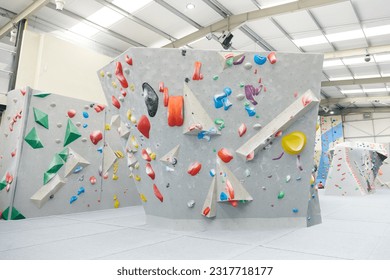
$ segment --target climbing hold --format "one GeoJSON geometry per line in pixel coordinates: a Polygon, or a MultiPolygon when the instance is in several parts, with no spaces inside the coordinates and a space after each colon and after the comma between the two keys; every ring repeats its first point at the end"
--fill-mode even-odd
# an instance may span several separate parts
{"type": "Polygon", "coordinates": [[[87,128],[88,126],[88,124],[86,122],[84,125],[83,123],[83,128],[87,128]]]}
{"type": "Polygon", "coordinates": [[[146,115],[142,115],[139,120],[137,126],[137,128],[145,137],[149,139],[149,134],[151,126],[149,120],[146,115]]]}
{"type": "Polygon", "coordinates": [[[80,166],[76,166],[76,167],[73,171],[74,174],[80,173],[83,169],[83,166],[79,165],[80,166]]]}
{"type": "Polygon", "coordinates": [[[246,160],[249,161],[253,160],[255,155],[254,151],[251,152],[246,156],[246,160]]]}
{"type": "Polygon", "coordinates": [[[214,82],[216,80],[218,80],[219,76],[218,75],[214,75],[213,78],[214,82]]]}
{"type": "Polygon", "coordinates": [[[238,129],[238,133],[241,138],[245,133],[246,133],[247,129],[246,125],[243,123],[242,123],[238,129]]]}
{"type": "Polygon", "coordinates": [[[191,175],[191,176],[195,176],[196,175],[200,172],[202,166],[199,162],[195,162],[191,164],[190,163],[189,169],[188,167],[187,173],[191,175]]]}
{"type": "Polygon", "coordinates": [[[218,124],[218,129],[219,131],[223,129],[225,127],[225,123],[223,119],[217,118],[219,119],[215,119],[214,122],[217,126],[218,124]]]}
{"type": "Polygon", "coordinates": [[[269,53],[267,57],[269,61],[271,64],[275,64],[277,60],[276,61],[276,56],[275,52],[270,52],[272,53],[269,53]]]}
{"type": "Polygon", "coordinates": [[[229,196],[229,200],[234,200],[235,194],[234,195],[234,190],[229,180],[227,178],[226,180],[226,184],[225,188],[229,196]]]}
{"type": "Polygon", "coordinates": [[[253,125],[253,129],[258,130],[260,130],[262,127],[262,125],[257,123],[253,125]]]}
{"type": "Polygon", "coordinates": [[[184,121],[184,105],[183,107],[184,101],[183,96],[172,96],[169,98],[168,107],[168,111],[167,115],[168,119],[168,125],[172,127],[173,126],[182,126],[184,121]]]}
{"type": "Polygon", "coordinates": [[[155,173],[150,163],[148,162],[146,165],[146,172],[149,177],[153,180],[155,179],[155,173]]]}
{"type": "Polygon", "coordinates": [[[85,193],[85,188],[84,187],[80,187],[78,190],[77,194],[78,196],[84,193],[85,193]]]}
{"type": "Polygon", "coordinates": [[[252,117],[256,115],[256,112],[254,108],[253,107],[245,106],[245,110],[247,111],[249,117],[252,117]]]}
{"type": "Polygon", "coordinates": [[[76,110],[72,109],[70,110],[68,110],[67,114],[69,118],[73,118],[76,114],[76,110]]]}
{"type": "Polygon", "coordinates": [[[123,88],[127,88],[128,87],[128,83],[126,79],[123,74],[123,71],[121,62],[118,61],[116,64],[115,74],[120,83],[123,88]]]}
{"type": "Polygon", "coordinates": [[[253,105],[257,105],[258,103],[254,98],[254,96],[256,96],[260,94],[263,88],[263,85],[261,85],[257,88],[256,88],[252,85],[245,85],[245,93],[246,99],[250,101],[253,105]]]}
{"type": "Polygon", "coordinates": [[[104,110],[105,109],[105,105],[99,104],[98,104],[94,106],[95,111],[98,113],[104,110]]]}
{"type": "Polygon", "coordinates": [[[118,109],[120,109],[121,106],[119,101],[118,100],[115,96],[113,96],[111,97],[113,106],[117,108],[118,109]]]}
{"type": "Polygon", "coordinates": [[[298,213],[299,212],[298,208],[293,208],[292,211],[294,213],[298,213]]]}
{"type": "Polygon", "coordinates": [[[250,175],[251,173],[249,169],[246,169],[244,172],[245,177],[250,177],[250,175]]]}
{"type": "Polygon", "coordinates": [[[162,202],[163,202],[163,197],[160,191],[156,185],[154,183],[153,186],[153,190],[156,197],[162,202]]]}
{"type": "Polygon", "coordinates": [[[169,95],[168,88],[165,87],[163,90],[163,98],[164,106],[167,107],[169,103],[169,95]]]}
{"type": "Polygon", "coordinates": [[[225,192],[221,192],[220,195],[220,201],[227,201],[228,199],[228,197],[226,193],[225,192]]]}
{"type": "Polygon", "coordinates": [[[126,63],[131,66],[133,65],[133,61],[131,56],[130,58],[126,53],[125,57],[126,63]]]}
{"type": "Polygon", "coordinates": [[[106,72],[106,76],[109,78],[113,77],[111,76],[113,75],[109,72],[106,72]]]}
{"type": "Polygon", "coordinates": [[[113,196],[114,204],[114,208],[119,208],[120,204],[120,203],[116,195],[113,196]]]}
{"type": "Polygon", "coordinates": [[[215,169],[211,169],[209,172],[210,176],[213,177],[217,174],[216,173],[215,169]]]}
{"type": "Polygon", "coordinates": [[[203,75],[200,72],[202,63],[198,61],[196,61],[194,65],[194,70],[192,78],[194,80],[201,80],[203,79],[203,75]]]}
{"type": "Polygon", "coordinates": [[[191,200],[187,202],[188,209],[189,208],[193,208],[195,205],[195,201],[193,200],[191,200]]]}
{"type": "Polygon", "coordinates": [[[142,149],[141,154],[142,158],[147,161],[150,162],[151,160],[151,158],[149,154],[146,149],[142,149]]]}
{"type": "Polygon", "coordinates": [[[291,133],[282,137],[281,143],[283,150],[289,154],[294,155],[301,153],[304,148],[306,144],[306,137],[304,133],[299,131],[295,131],[291,133]]]}
{"type": "Polygon", "coordinates": [[[16,148],[15,150],[11,152],[11,157],[14,157],[16,154],[16,148]]]}
{"type": "Polygon", "coordinates": [[[84,119],[85,118],[89,118],[89,116],[88,112],[84,111],[83,114],[84,119]]]}
{"type": "Polygon", "coordinates": [[[81,135],[74,124],[72,122],[69,118],[68,121],[67,126],[64,139],[64,146],[65,146],[71,143],[80,137],[81,137],[81,135]]]}
{"type": "Polygon", "coordinates": [[[35,122],[39,124],[47,129],[49,128],[48,114],[45,113],[34,107],[33,109],[34,117],[35,122]]]}
{"type": "Polygon", "coordinates": [[[147,202],[146,196],[144,194],[140,193],[139,195],[141,199],[143,202],[147,202]]]}
{"type": "Polygon", "coordinates": [[[234,65],[238,65],[242,64],[245,59],[245,55],[242,56],[237,60],[233,62],[234,65]]]}
{"type": "Polygon", "coordinates": [[[302,96],[301,100],[304,107],[305,107],[311,103],[313,101],[311,96],[306,94],[302,96]]]}
{"type": "Polygon", "coordinates": [[[91,176],[89,179],[89,180],[91,184],[91,185],[95,185],[97,181],[96,177],[95,176],[91,176]]]}
{"type": "Polygon", "coordinates": [[[30,131],[25,137],[24,140],[34,149],[44,148],[43,147],[43,145],[36,131],[35,127],[33,127],[30,131]]]}
{"type": "Polygon", "coordinates": [[[286,177],[286,183],[290,182],[291,178],[290,174],[289,176],[288,174],[286,177]]]}
{"type": "Polygon", "coordinates": [[[244,64],[244,68],[247,70],[250,70],[252,68],[252,64],[249,62],[248,62],[244,64]]]}
{"type": "Polygon", "coordinates": [[[266,63],[267,59],[267,57],[258,55],[254,55],[254,62],[259,65],[262,65],[266,63]]]}
{"type": "Polygon", "coordinates": [[[233,156],[227,149],[223,148],[218,151],[218,155],[221,160],[226,163],[230,162],[233,158],[233,156]]]}
{"type": "Polygon", "coordinates": [[[101,131],[100,130],[96,130],[90,133],[90,138],[91,142],[95,145],[99,143],[99,141],[103,139],[103,135],[101,131]]]}
{"type": "Polygon", "coordinates": [[[282,191],[280,191],[277,197],[279,199],[283,199],[285,195],[286,194],[282,191]]]}
{"type": "Polygon", "coordinates": [[[210,207],[207,206],[203,211],[202,213],[205,217],[206,216],[210,213],[211,208],[210,210],[210,207]]]}
{"type": "Polygon", "coordinates": [[[72,196],[70,199],[70,204],[71,204],[77,200],[78,198],[78,196],[72,196]]]}
{"type": "Polygon", "coordinates": [[[158,109],[158,101],[159,99],[156,93],[152,87],[146,82],[145,81],[142,85],[142,88],[144,96],[145,102],[149,116],[152,117],[154,117],[155,116],[158,109]]]}
{"type": "Polygon", "coordinates": [[[164,82],[160,82],[159,85],[159,92],[163,93],[161,92],[163,92],[165,87],[164,86],[164,82]]]}

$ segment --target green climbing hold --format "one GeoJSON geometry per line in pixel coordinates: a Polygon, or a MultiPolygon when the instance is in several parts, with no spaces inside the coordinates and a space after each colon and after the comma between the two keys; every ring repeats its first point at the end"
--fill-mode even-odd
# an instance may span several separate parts
{"type": "Polygon", "coordinates": [[[217,120],[216,118],[214,122],[217,126],[218,124],[218,130],[221,131],[224,127],[225,129],[225,123],[223,119],[217,118],[217,120]]]}
{"type": "Polygon", "coordinates": [[[285,195],[286,194],[282,191],[280,191],[278,195],[278,199],[283,199],[285,195]]]}
{"type": "Polygon", "coordinates": [[[218,75],[214,75],[213,78],[214,82],[216,80],[218,80],[219,76],[218,75]]]}
{"type": "Polygon", "coordinates": [[[7,181],[6,183],[5,175],[4,177],[0,182],[0,191],[2,191],[7,185],[7,181]]]}
{"type": "Polygon", "coordinates": [[[230,58],[226,60],[226,64],[229,66],[232,66],[234,61],[233,57],[230,58]]]}
{"type": "Polygon", "coordinates": [[[49,128],[48,118],[48,114],[45,113],[36,108],[33,108],[35,122],[39,124],[47,129],[49,128]]]}
{"type": "Polygon", "coordinates": [[[39,94],[35,94],[32,96],[40,98],[44,98],[52,94],[50,93],[37,93],[39,94]]]}
{"type": "MultiPolygon", "coordinates": [[[[25,219],[25,218],[16,208],[12,207],[11,218],[11,220],[16,220],[25,219]]],[[[2,218],[5,220],[8,220],[8,217],[10,209],[8,206],[8,208],[4,210],[2,214],[2,218]]]]}
{"type": "Polygon", "coordinates": [[[45,186],[49,181],[55,177],[56,173],[52,173],[46,172],[44,173],[44,177],[43,182],[45,186]]]}
{"type": "Polygon", "coordinates": [[[65,135],[64,142],[64,146],[65,146],[71,143],[80,137],[81,137],[81,135],[74,124],[72,122],[69,118],[68,121],[68,122],[65,135]]]}
{"type": "Polygon", "coordinates": [[[59,169],[64,165],[64,161],[63,160],[60,156],[59,154],[55,154],[49,166],[49,169],[45,172],[50,173],[54,173],[58,172],[59,169]]]}
{"type": "Polygon", "coordinates": [[[242,88],[245,86],[245,83],[242,82],[241,81],[239,85],[241,89],[242,88]]]}
{"type": "Polygon", "coordinates": [[[68,148],[64,148],[59,154],[58,152],[58,156],[62,158],[61,159],[65,162],[66,162],[68,157],[69,151],[69,149],[68,148]]]}
{"type": "Polygon", "coordinates": [[[40,139],[39,138],[35,128],[34,126],[26,136],[25,136],[24,140],[34,149],[43,148],[43,145],[40,139]]]}

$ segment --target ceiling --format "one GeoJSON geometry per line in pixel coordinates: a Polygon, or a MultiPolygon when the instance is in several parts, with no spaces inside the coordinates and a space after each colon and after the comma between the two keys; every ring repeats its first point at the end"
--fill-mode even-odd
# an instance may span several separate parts
{"type": "Polygon", "coordinates": [[[325,58],[322,81],[322,113],[333,111],[346,113],[371,110],[375,111],[388,110],[390,106],[390,13],[389,0],[294,0],[130,0],[67,0],[63,11],[55,10],[55,1],[32,0],[0,0],[0,37],[3,42],[9,41],[9,30],[6,25],[34,4],[38,6],[28,13],[28,28],[40,32],[47,32],[64,39],[82,44],[113,57],[118,55],[130,47],[182,47],[186,48],[222,50],[218,38],[223,30],[228,30],[233,34],[232,49],[236,50],[259,51],[306,52],[324,53],[325,58]],[[190,2],[196,7],[190,10],[185,6],[190,2]],[[366,54],[370,54],[370,62],[365,61],[366,54]]]}

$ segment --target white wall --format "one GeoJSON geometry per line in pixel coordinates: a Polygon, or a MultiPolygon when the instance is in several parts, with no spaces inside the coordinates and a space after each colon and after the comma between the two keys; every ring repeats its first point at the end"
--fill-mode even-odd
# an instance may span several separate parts
{"type": "Polygon", "coordinates": [[[16,88],[22,88],[26,86],[30,86],[35,89],[41,90],[47,92],[51,92],[62,95],[107,104],[97,75],[98,69],[111,62],[112,58],[62,40],[48,34],[39,34],[26,30],[24,36],[22,47],[16,84],[16,88]]]}

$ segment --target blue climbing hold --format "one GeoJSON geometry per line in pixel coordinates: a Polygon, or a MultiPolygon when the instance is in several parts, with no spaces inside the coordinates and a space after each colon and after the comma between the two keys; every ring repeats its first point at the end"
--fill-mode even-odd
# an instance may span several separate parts
{"type": "Polygon", "coordinates": [[[70,199],[70,204],[71,204],[77,200],[78,198],[78,196],[72,196],[70,199]]]}
{"type": "Polygon", "coordinates": [[[85,188],[84,187],[80,187],[77,193],[77,195],[82,195],[80,194],[85,193],[85,188]]]}
{"type": "Polygon", "coordinates": [[[222,201],[226,201],[228,198],[226,194],[227,193],[221,192],[220,195],[220,200],[222,201]]]}
{"type": "Polygon", "coordinates": [[[88,112],[84,111],[83,113],[83,117],[86,118],[90,117],[89,116],[88,112]]]}
{"type": "Polygon", "coordinates": [[[292,211],[294,213],[298,213],[299,212],[298,208],[293,208],[292,211]]]}
{"type": "Polygon", "coordinates": [[[229,99],[225,97],[225,98],[222,99],[223,106],[225,111],[229,109],[232,105],[232,104],[229,100],[229,99]]]}
{"type": "Polygon", "coordinates": [[[84,125],[83,123],[83,128],[87,128],[88,126],[89,125],[85,123],[84,125]]]}
{"type": "Polygon", "coordinates": [[[83,169],[83,167],[82,166],[78,166],[74,169],[73,173],[76,174],[82,171],[83,169]]]}
{"type": "Polygon", "coordinates": [[[215,169],[211,169],[209,172],[210,176],[213,177],[217,174],[216,173],[215,169]]]}
{"type": "Polygon", "coordinates": [[[104,152],[103,151],[103,147],[100,147],[96,150],[100,153],[104,152]]]}
{"type": "Polygon", "coordinates": [[[231,95],[232,91],[233,90],[229,87],[225,87],[223,91],[224,91],[224,92],[227,96],[231,95]]]}
{"type": "Polygon", "coordinates": [[[259,65],[262,65],[266,63],[267,59],[267,57],[258,55],[254,55],[254,62],[259,65]]]}
{"type": "Polygon", "coordinates": [[[246,110],[250,118],[251,117],[252,117],[256,115],[256,110],[255,112],[254,108],[247,106],[245,106],[245,110],[246,110]]]}

